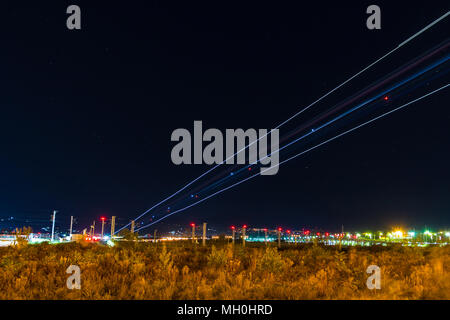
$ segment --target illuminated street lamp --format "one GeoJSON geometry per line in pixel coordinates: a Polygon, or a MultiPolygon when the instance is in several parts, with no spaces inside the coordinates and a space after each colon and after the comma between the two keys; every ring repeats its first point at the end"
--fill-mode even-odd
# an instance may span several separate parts
{"type": "Polygon", "coordinates": [[[430,236],[430,241],[432,241],[433,234],[428,230],[427,229],[424,233],[425,236],[430,236]]]}
{"type": "Polygon", "coordinates": [[[399,230],[397,230],[393,232],[394,237],[399,238],[403,238],[403,231],[399,230]]]}

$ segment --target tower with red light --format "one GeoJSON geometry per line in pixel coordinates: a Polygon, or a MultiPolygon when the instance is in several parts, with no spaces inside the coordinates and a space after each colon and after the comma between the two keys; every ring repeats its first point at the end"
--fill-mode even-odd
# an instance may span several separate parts
{"type": "Polygon", "coordinates": [[[104,226],[106,219],[105,217],[101,217],[100,219],[102,223],[101,239],[102,240],[103,240],[104,234],[104,226]]]}
{"type": "Polygon", "coordinates": [[[236,229],[235,231],[235,226],[231,226],[232,232],[232,243],[234,246],[235,238],[235,233],[236,229]]]}

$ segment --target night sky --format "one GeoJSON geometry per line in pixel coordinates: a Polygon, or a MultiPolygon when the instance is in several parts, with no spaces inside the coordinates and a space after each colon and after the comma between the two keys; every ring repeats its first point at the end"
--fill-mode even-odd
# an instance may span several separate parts
{"type": "MultiPolygon", "coordinates": [[[[417,31],[450,9],[447,1],[428,1],[415,5],[409,1],[360,1],[298,2],[297,7],[276,2],[210,1],[127,1],[123,2],[79,1],[36,2],[4,1],[1,6],[0,181],[0,217],[10,216],[49,219],[51,210],[58,209],[58,227],[67,229],[70,215],[78,217],[78,226],[83,229],[100,216],[118,216],[120,223],[127,222],[209,168],[205,165],[173,165],[169,154],[175,143],[170,141],[171,132],[179,127],[193,131],[193,120],[202,120],[204,128],[272,128],[390,50],[417,31]],[[80,5],[82,13],[82,30],[66,29],[66,7],[71,4],[80,5]],[[382,12],[382,30],[366,29],[366,7],[378,3],[382,12]]],[[[312,152],[281,167],[277,175],[258,177],[165,221],[165,225],[207,221],[216,228],[245,224],[256,227],[318,227],[333,230],[363,228],[388,228],[393,226],[450,227],[450,153],[449,149],[450,91],[446,90],[312,152]]],[[[450,22],[449,18],[329,98],[332,105],[447,38],[450,22]]]]}

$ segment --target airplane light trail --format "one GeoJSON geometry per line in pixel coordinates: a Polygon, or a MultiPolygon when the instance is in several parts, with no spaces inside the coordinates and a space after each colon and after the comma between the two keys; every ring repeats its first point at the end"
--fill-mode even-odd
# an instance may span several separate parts
{"type": "MultiPolygon", "coordinates": [[[[404,84],[410,82],[436,67],[446,62],[450,58],[447,56],[439,61],[415,74],[377,95],[348,111],[350,113],[355,111],[365,105],[372,102],[380,100],[381,96],[384,101],[386,96],[383,97],[383,93],[393,93],[393,90],[400,87],[404,84]]],[[[203,193],[210,189],[216,187],[233,178],[236,178],[238,174],[242,173],[250,169],[253,164],[248,165],[231,173],[223,178],[205,187],[195,188],[196,199],[199,194],[203,193]]],[[[344,114],[326,123],[321,127],[310,131],[305,135],[293,141],[289,144],[282,147],[275,152],[282,150],[314,133],[316,133],[323,128],[331,124],[340,118],[346,115],[344,114]]],[[[438,72],[437,74],[430,78],[422,80],[421,84],[428,83],[433,79],[443,76],[447,72],[438,72]]],[[[397,93],[395,95],[395,99],[409,92],[418,87],[417,85],[407,90],[403,94],[397,93]]],[[[176,203],[181,204],[187,201],[185,197],[184,200],[172,201],[170,205],[174,207],[176,203]]],[[[443,48],[441,45],[438,50],[445,48],[449,45],[448,40],[443,48]]],[[[408,63],[403,67],[409,68],[408,63]]],[[[369,86],[367,91],[371,91],[369,86]]]]}
{"type": "MultiPolygon", "coordinates": [[[[373,97],[367,100],[353,108],[320,126],[313,129],[302,136],[296,139],[281,147],[274,152],[275,153],[279,152],[297,142],[302,140],[335,122],[340,119],[368,104],[382,97],[386,101],[387,96],[382,96],[396,89],[402,85],[408,82],[417,78],[425,73],[442,64],[448,61],[450,56],[445,57],[429,67],[397,84],[392,87],[373,97]]],[[[217,185],[230,178],[230,175],[223,178],[208,186],[197,193],[200,193],[217,185]]],[[[240,169],[233,173],[233,175],[240,173],[250,168],[254,164],[249,164],[240,169]]],[[[270,157],[273,153],[272,154],[267,155],[259,160],[264,160],[265,158],[270,157]]],[[[445,48],[449,45],[450,44],[446,44],[445,48]]],[[[304,128],[309,126],[303,126],[304,128]]]]}
{"type": "MultiPolygon", "coordinates": [[[[408,43],[427,30],[447,17],[450,13],[450,10],[440,17],[434,20],[429,24],[398,45],[393,49],[364,68],[313,102],[292,116],[275,127],[277,129],[286,124],[331,94],[361,74],[368,70],[381,61],[408,43]]],[[[230,157],[209,169],[188,183],[172,194],[151,207],[138,216],[135,220],[139,219],[155,208],[164,203],[186,189],[197,181],[211,172],[250,146],[274,131],[273,129],[267,133],[235,153],[230,157]]],[[[117,233],[131,224],[131,222],[114,232],[117,233]]]]}
{"type": "MultiPolygon", "coordinates": [[[[367,125],[388,115],[395,112],[400,110],[412,104],[436,93],[450,86],[450,83],[443,86],[420,97],[410,101],[394,109],[384,113],[357,126],[343,132],[314,146],[295,155],[279,163],[279,165],[283,164],[296,158],[321,146],[341,137],[362,127],[367,125]]],[[[170,213],[151,223],[136,229],[138,231],[151,226],[163,220],[176,213],[181,212],[201,203],[202,202],[225,191],[230,189],[242,183],[259,176],[262,172],[257,172],[255,174],[227,187],[220,190],[190,205],[170,213]]]]}
{"type": "MultiPolygon", "coordinates": [[[[347,99],[331,108],[327,111],[320,115],[281,138],[280,143],[288,139],[292,136],[311,126],[335,112],[350,104],[358,99],[380,87],[396,77],[403,74],[427,59],[438,53],[447,49],[450,44],[448,38],[447,40],[424,53],[420,56],[415,58],[407,63],[403,65],[384,77],[368,86],[347,99]]],[[[236,171],[237,166],[233,166],[224,173],[216,175],[192,190],[203,190],[199,192],[206,190],[203,188],[209,189],[227,180],[232,176],[246,170],[250,169],[252,164],[250,164],[236,171]],[[220,175],[228,174],[216,182],[212,182],[220,176],[220,175]]],[[[315,131],[315,128],[310,130],[315,131]]]]}
{"type": "MultiPolygon", "coordinates": [[[[252,165],[248,165],[236,171],[235,171],[221,179],[211,184],[204,187],[203,186],[201,190],[197,190],[194,192],[197,196],[203,194],[207,191],[215,188],[223,184],[229,180],[234,179],[240,174],[247,172],[247,168],[250,169],[252,165]]],[[[432,80],[440,77],[444,75],[450,71],[441,72],[436,73],[430,78],[422,79],[420,83],[412,87],[402,91],[402,93],[396,93],[393,99],[395,100],[402,96],[407,94],[410,92],[426,83],[428,83],[432,80]]],[[[371,105],[374,106],[379,105],[381,100],[385,101],[386,96],[383,97],[383,94],[379,94],[375,100],[377,104],[371,105]],[[382,97],[382,99],[378,99],[382,97]]],[[[180,205],[187,202],[186,198],[183,200],[181,199],[175,202],[170,203],[171,206],[180,205]]],[[[305,137],[303,136],[291,142],[290,144],[294,144],[305,137]]],[[[285,145],[276,151],[277,152],[285,148],[289,147],[289,145],[285,145]]],[[[314,133],[318,132],[322,128],[318,128],[314,133]]],[[[442,61],[448,60],[448,57],[442,61]]],[[[309,132],[308,135],[312,134],[312,132],[309,132]]],[[[333,120],[329,122],[335,122],[333,120]]],[[[407,82],[407,80],[404,81],[407,82]]]]}

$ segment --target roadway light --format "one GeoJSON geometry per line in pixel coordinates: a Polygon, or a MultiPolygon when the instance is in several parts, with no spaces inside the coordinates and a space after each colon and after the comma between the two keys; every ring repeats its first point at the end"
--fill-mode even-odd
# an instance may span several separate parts
{"type": "Polygon", "coordinates": [[[429,230],[426,230],[424,233],[424,235],[427,235],[431,237],[432,239],[433,235],[429,230]]]}
{"type": "Polygon", "coordinates": [[[397,238],[402,238],[403,236],[403,231],[399,230],[397,230],[393,232],[393,235],[397,238]]]}

